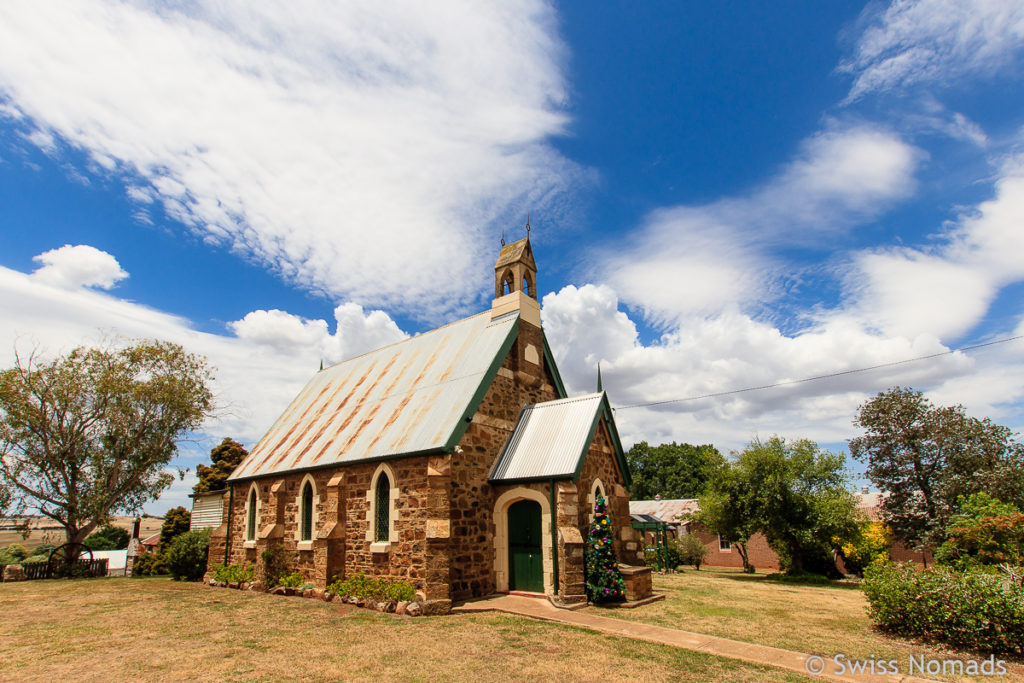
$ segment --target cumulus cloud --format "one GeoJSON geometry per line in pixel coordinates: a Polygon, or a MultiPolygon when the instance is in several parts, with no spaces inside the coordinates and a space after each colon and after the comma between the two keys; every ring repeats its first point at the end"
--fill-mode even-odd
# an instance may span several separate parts
{"type": "Polygon", "coordinates": [[[484,247],[497,233],[496,225],[532,207],[559,206],[561,193],[578,181],[580,171],[545,142],[566,127],[562,46],[557,37],[554,10],[541,0],[501,3],[445,2],[441,3],[307,2],[300,8],[243,2],[154,3],[89,0],[82,2],[11,2],[0,5],[0,111],[50,154],[66,145],[87,153],[90,172],[118,175],[146,221],[156,206],[206,239],[258,260],[290,282],[327,295],[431,318],[476,300],[484,247]]]}
{"type": "Polygon", "coordinates": [[[746,196],[730,197],[702,206],[680,206],[653,211],[625,249],[603,255],[596,276],[611,283],[627,302],[642,308],[653,320],[668,321],[684,315],[713,313],[724,308],[763,300],[772,290],[772,279],[781,267],[773,251],[780,246],[820,246],[851,226],[875,216],[914,189],[914,173],[923,154],[890,131],[863,125],[844,128],[837,125],[808,138],[794,159],[775,176],[746,196]]]}
{"type": "Polygon", "coordinates": [[[282,311],[255,311],[236,322],[223,335],[197,331],[188,320],[89,288],[66,289],[44,282],[38,276],[0,267],[0,298],[5,312],[0,321],[0,368],[13,364],[15,347],[25,354],[34,348],[45,357],[53,357],[80,345],[97,345],[116,337],[165,339],[185,346],[189,351],[205,355],[215,368],[215,394],[220,409],[217,416],[205,425],[203,431],[210,436],[211,444],[190,445],[177,464],[193,468],[220,439],[228,435],[252,447],[318,368],[319,359],[338,361],[406,336],[388,316],[380,311],[365,312],[360,306],[348,302],[335,308],[336,329],[331,335],[324,320],[309,321],[282,311]]]}
{"type": "Polygon", "coordinates": [[[32,260],[44,264],[33,273],[33,277],[38,281],[61,288],[72,289],[83,287],[97,287],[108,290],[114,287],[117,282],[128,277],[128,273],[122,269],[115,257],[108,253],[87,245],[63,245],[65,246],[36,255],[32,260]]]}
{"type": "Polygon", "coordinates": [[[231,322],[229,326],[239,339],[267,346],[284,353],[312,353],[329,362],[337,362],[401,340],[408,337],[385,312],[378,310],[365,313],[361,305],[348,302],[335,308],[336,329],[334,333],[329,332],[327,322],[321,319],[309,320],[277,309],[252,311],[239,321],[231,322]]]}
{"type": "Polygon", "coordinates": [[[597,362],[601,363],[604,385],[616,410],[616,419],[624,440],[711,442],[724,449],[739,448],[754,436],[775,433],[812,438],[823,443],[840,443],[854,435],[851,420],[858,406],[872,394],[895,385],[924,386],[937,401],[966,403],[974,414],[1009,417],[1014,423],[1023,417],[1005,406],[1024,397],[1024,344],[970,357],[959,352],[918,363],[911,363],[767,389],[735,393],[726,392],[860,369],[950,350],[934,335],[903,336],[877,333],[851,317],[836,315],[794,335],[785,335],[773,326],[736,312],[686,319],[651,343],[641,343],[634,322],[620,309],[616,293],[607,286],[586,285],[581,287],[568,286],[543,298],[544,327],[563,376],[571,392],[593,391],[597,362]]]}
{"type": "Polygon", "coordinates": [[[950,85],[961,78],[971,75],[988,76],[1006,67],[1019,68],[1019,58],[1024,48],[1024,4],[1002,0],[910,0],[894,2],[880,12],[877,6],[870,6],[864,19],[869,24],[857,40],[852,56],[842,62],[838,70],[851,74],[855,78],[847,99],[852,101],[868,93],[901,90],[919,84],[950,85]]]}

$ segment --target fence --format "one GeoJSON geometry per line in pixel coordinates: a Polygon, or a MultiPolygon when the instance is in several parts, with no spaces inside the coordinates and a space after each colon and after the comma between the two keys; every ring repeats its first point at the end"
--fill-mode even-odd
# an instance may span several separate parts
{"type": "MultiPolygon", "coordinates": [[[[79,559],[76,563],[78,570],[72,573],[81,578],[102,577],[107,575],[108,559],[79,559]]],[[[26,579],[32,580],[53,578],[49,562],[22,563],[26,579]]],[[[2,576],[3,568],[7,565],[0,565],[0,576],[2,576]]]]}

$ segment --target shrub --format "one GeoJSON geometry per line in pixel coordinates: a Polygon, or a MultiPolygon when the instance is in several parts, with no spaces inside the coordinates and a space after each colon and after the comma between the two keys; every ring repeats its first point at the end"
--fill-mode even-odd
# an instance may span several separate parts
{"type": "Polygon", "coordinates": [[[255,567],[244,565],[229,565],[219,564],[214,569],[214,576],[215,580],[230,583],[247,583],[252,582],[255,577],[255,567]]]}
{"type": "Polygon", "coordinates": [[[132,571],[132,576],[147,576],[168,574],[168,569],[165,563],[163,554],[156,552],[148,552],[138,556],[135,561],[132,571]]]}
{"type": "Polygon", "coordinates": [[[936,550],[935,557],[937,562],[963,569],[984,565],[994,565],[1007,564],[1013,566],[1024,566],[1024,514],[1013,505],[1000,502],[984,493],[976,493],[967,498],[960,497],[961,512],[951,519],[946,529],[947,540],[936,550]]]}
{"type": "Polygon", "coordinates": [[[874,563],[885,562],[889,560],[889,549],[892,543],[892,533],[890,528],[882,522],[872,521],[860,524],[859,534],[855,541],[843,544],[841,548],[846,568],[853,573],[862,575],[865,568],[874,563]]]}
{"type": "Polygon", "coordinates": [[[963,572],[940,566],[918,571],[906,564],[871,565],[866,571],[863,589],[869,601],[869,616],[881,629],[901,635],[945,643],[953,647],[1002,654],[1024,654],[1024,588],[1009,577],[990,572],[974,570],[963,572]]]}
{"type": "Polygon", "coordinates": [[[667,546],[652,546],[645,548],[644,557],[646,566],[658,568],[662,570],[673,570],[684,562],[681,552],[675,541],[671,541],[667,546]]]}
{"type": "Polygon", "coordinates": [[[287,567],[286,557],[284,551],[280,546],[275,545],[269,547],[262,551],[261,556],[262,565],[260,573],[264,584],[268,590],[278,585],[281,577],[285,574],[287,567]]]}
{"type": "Polygon", "coordinates": [[[130,538],[129,533],[124,529],[110,524],[106,524],[96,531],[88,536],[82,543],[93,550],[108,550],[123,549],[127,548],[130,538]]]}
{"type": "Polygon", "coordinates": [[[681,558],[680,562],[684,564],[689,564],[699,571],[700,567],[709,551],[698,537],[692,534],[687,534],[677,541],[681,558]]]}
{"type": "Polygon", "coordinates": [[[195,581],[201,579],[206,570],[210,532],[208,528],[201,531],[189,531],[177,536],[166,553],[166,566],[175,580],[184,580],[195,581]]]}
{"type": "Polygon", "coordinates": [[[389,581],[383,578],[375,577],[368,577],[362,573],[358,573],[343,580],[337,579],[328,588],[328,592],[345,598],[352,597],[359,599],[371,599],[388,602],[411,601],[415,599],[415,587],[404,581],[389,581]]]}
{"type": "Polygon", "coordinates": [[[305,583],[305,578],[299,571],[294,571],[290,573],[279,577],[278,581],[276,585],[288,588],[301,588],[305,583]]]}
{"type": "Polygon", "coordinates": [[[12,558],[16,561],[20,561],[26,558],[29,553],[23,545],[16,543],[12,543],[0,551],[3,554],[12,558]]]}

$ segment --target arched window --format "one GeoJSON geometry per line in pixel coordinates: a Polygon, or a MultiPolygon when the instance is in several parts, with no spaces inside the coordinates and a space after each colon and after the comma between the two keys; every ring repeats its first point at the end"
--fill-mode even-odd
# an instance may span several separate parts
{"type": "Polygon", "coordinates": [[[253,542],[256,538],[256,532],[257,514],[258,498],[256,489],[254,486],[250,491],[247,508],[246,533],[245,540],[253,542]]]}
{"type": "Polygon", "coordinates": [[[502,285],[501,296],[509,294],[514,291],[514,279],[511,271],[507,270],[502,277],[502,285]]]}
{"type": "Polygon", "coordinates": [[[366,495],[366,540],[370,545],[370,551],[374,553],[388,553],[392,544],[400,539],[395,525],[400,512],[396,505],[399,497],[399,491],[394,472],[387,463],[381,463],[371,478],[369,488],[366,495]]]}
{"type": "Polygon", "coordinates": [[[522,290],[526,295],[531,297],[536,298],[536,293],[534,290],[534,285],[530,276],[530,272],[526,272],[523,277],[522,282],[522,290]]]}
{"type": "Polygon", "coordinates": [[[304,541],[308,541],[312,540],[313,515],[313,490],[312,483],[308,481],[303,486],[301,498],[301,529],[300,540],[304,541]]]}
{"type": "Polygon", "coordinates": [[[374,525],[374,542],[388,542],[390,539],[390,491],[391,485],[388,476],[382,473],[378,478],[376,486],[375,496],[374,525]]]}

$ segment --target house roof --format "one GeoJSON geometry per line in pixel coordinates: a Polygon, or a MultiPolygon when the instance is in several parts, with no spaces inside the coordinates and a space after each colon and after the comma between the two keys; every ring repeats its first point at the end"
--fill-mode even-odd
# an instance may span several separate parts
{"type": "Polygon", "coordinates": [[[666,500],[654,500],[630,501],[629,508],[631,515],[650,515],[670,524],[678,525],[683,521],[679,518],[686,514],[696,512],[699,508],[698,499],[668,499],[666,500]]]}
{"type": "Polygon", "coordinates": [[[140,544],[147,546],[147,547],[159,545],[161,535],[160,531],[142,540],[140,544]]]}
{"type": "Polygon", "coordinates": [[[491,482],[506,482],[551,479],[577,478],[584,459],[603,416],[610,433],[614,451],[627,482],[629,475],[605,393],[598,393],[544,402],[524,407],[511,437],[497,460],[490,476],[491,482]]]}
{"type": "Polygon", "coordinates": [[[464,419],[471,416],[515,340],[519,317],[518,310],[492,319],[492,311],[488,311],[326,368],[314,376],[230,477],[232,481],[279,473],[426,452],[452,451],[468,425],[464,419]]]}

